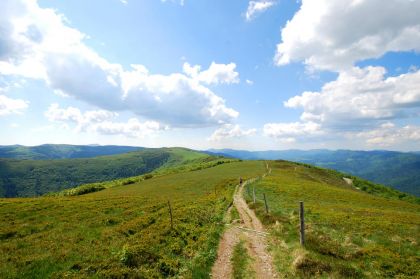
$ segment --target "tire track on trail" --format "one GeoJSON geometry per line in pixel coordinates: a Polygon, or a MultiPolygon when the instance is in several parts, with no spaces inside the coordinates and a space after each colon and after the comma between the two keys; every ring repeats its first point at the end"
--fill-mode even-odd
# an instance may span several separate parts
{"type": "MultiPolygon", "coordinates": [[[[267,251],[267,246],[266,233],[262,224],[253,211],[248,206],[243,197],[243,190],[245,186],[255,181],[256,177],[248,180],[241,184],[236,186],[233,199],[233,205],[239,213],[241,226],[230,225],[225,231],[220,242],[216,261],[212,269],[211,278],[231,278],[233,274],[233,269],[231,259],[235,245],[242,239],[246,242],[247,250],[249,255],[252,259],[251,267],[254,273],[256,278],[278,278],[273,265],[273,261],[271,256],[267,251]]],[[[229,218],[232,207],[226,212],[225,221],[229,218]]],[[[272,172],[266,163],[267,172],[263,177],[272,172]]]]}

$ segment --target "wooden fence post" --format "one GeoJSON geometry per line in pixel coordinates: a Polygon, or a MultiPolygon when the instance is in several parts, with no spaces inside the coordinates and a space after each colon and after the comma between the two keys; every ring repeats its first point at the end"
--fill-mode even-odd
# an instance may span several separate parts
{"type": "Polygon", "coordinates": [[[171,222],[171,229],[173,229],[173,219],[171,205],[169,200],[168,199],[168,204],[170,216],[171,222]]]}
{"type": "Polygon", "coordinates": [[[255,190],[255,186],[253,186],[253,202],[255,206],[256,201],[255,190]]]}
{"type": "Polygon", "coordinates": [[[305,243],[305,229],[304,212],[304,205],[303,201],[300,201],[300,243],[303,247],[305,243]]]}
{"type": "Polygon", "coordinates": [[[268,215],[269,210],[267,202],[265,193],[263,194],[265,205],[266,212],[268,215]]]}

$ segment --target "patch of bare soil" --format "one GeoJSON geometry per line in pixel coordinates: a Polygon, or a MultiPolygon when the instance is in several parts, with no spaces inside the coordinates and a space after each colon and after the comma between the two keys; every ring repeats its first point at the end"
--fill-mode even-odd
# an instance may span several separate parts
{"type": "MultiPolygon", "coordinates": [[[[235,225],[230,224],[223,235],[219,246],[217,259],[212,269],[212,278],[232,278],[232,269],[231,258],[235,245],[242,239],[246,240],[248,255],[253,259],[252,264],[252,268],[256,278],[276,278],[278,277],[275,271],[272,258],[267,249],[267,235],[262,224],[253,211],[249,209],[248,205],[243,198],[243,190],[246,185],[256,180],[252,179],[246,181],[238,186],[234,194],[234,200],[233,205],[237,210],[240,216],[240,225],[234,224],[235,225]]],[[[271,172],[267,164],[267,173],[271,172]]],[[[227,216],[230,213],[228,209],[227,216]]]]}

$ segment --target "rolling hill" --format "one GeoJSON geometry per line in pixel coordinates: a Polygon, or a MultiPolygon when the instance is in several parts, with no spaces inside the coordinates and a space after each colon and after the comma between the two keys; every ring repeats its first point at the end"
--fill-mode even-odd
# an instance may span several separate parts
{"type": "Polygon", "coordinates": [[[180,170],[176,167],[168,174],[154,177],[128,185],[113,187],[97,192],[79,196],[0,199],[0,278],[46,278],[53,277],[92,278],[165,278],[179,276],[189,278],[206,278],[214,260],[219,237],[224,227],[222,220],[226,209],[232,201],[232,194],[239,177],[245,178],[260,175],[264,172],[264,164],[260,162],[233,162],[202,169],[197,168],[193,171],[180,170]],[[173,229],[171,229],[168,201],[170,201],[173,214],[173,229]]]}
{"type": "Polygon", "coordinates": [[[420,154],[414,152],[374,151],[362,151],[340,150],[335,151],[327,150],[311,150],[305,151],[299,150],[269,151],[246,151],[225,149],[219,150],[210,150],[209,154],[217,154],[247,160],[259,160],[263,159],[270,160],[275,160],[280,159],[306,163],[337,170],[367,179],[374,182],[390,186],[398,190],[418,196],[420,196],[420,154]]]}
{"type": "Polygon", "coordinates": [[[185,163],[192,160],[204,160],[210,156],[205,154],[182,148],[162,148],[160,149],[148,149],[116,155],[90,158],[41,160],[32,160],[0,159],[0,197],[21,197],[38,196],[50,192],[55,192],[87,183],[97,182],[133,176],[147,173],[162,167],[185,163]]]}
{"type": "MultiPolygon", "coordinates": [[[[420,212],[419,199],[406,195],[401,197],[400,192],[354,177],[352,183],[345,182],[341,173],[308,165],[282,161],[229,161],[219,164],[216,157],[208,162],[197,160],[181,165],[174,163],[162,168],[147,179],[140,180],[132,178],[133,183],[125,185],[110,181],[103,183],[108,186],[97,192],[73,196],[62,195],[45,197],[0,199],[0,278],[45,278],[49,277],[98,278],[209,278],[221,234],[227,226],[236,226],[232,217],[227,225],[223,218],[233,201],[232,195],[240,178],[259,178],[252,184],[248,184],[244,194],[250,208],[254,209],[266,228],[269,247],[277,273],[287,278],[387,278],[391,277],[416,278],[420,275],[418,268],[420,212]],[[299,246],[298,223],[298,204],[301,200],[305,202],[306,222],[306,247],[299,246]],[[270,213],[264,213],[263,193],[267,198],[270,213]],[[254,205],[251,194],[254,188],[258,201],[254,205]],[[171,206],[173,221],[172,229],[168,200],[171,206]]],[[[196,153],[185,151],[188,156],[196,153]]]]}
{"type": "Polygon", "coordinates": [[[33,146],[12,145],[8,146],[0,146],[0,158],[26,159],[31,160],[65,159],[68,158],[87,158],[100,156],[120,154],[143,149],[142,147],[120,146],[79,145],[51,144],[43,144],[45,145],[33,146]]]}
{"type": "Polygon", "coordinates": [[[380,191],[374,195],[358,190],[362,185],[370,182],[359,179],[357,188],[343,180],[341,173],[284,161],[271,162],[272,173],[249,187],[256,189],[257,203],[253,204],[252,195],[245,194],[248,203],[256,212],[272,236],[270,248],[279,274],[286,278],[416,278],[420,275],[418,267],[418,257],[420,233],[420,207],[418,198],[408,202],[389,197],[381,197],[380,191]],[[306,240],[304,248],[299,244],[299,201],[304,201],[305,211],[306,240]],[[268,214],[265,212],[262,194],[266,195],[270,210],[268,214]]]}

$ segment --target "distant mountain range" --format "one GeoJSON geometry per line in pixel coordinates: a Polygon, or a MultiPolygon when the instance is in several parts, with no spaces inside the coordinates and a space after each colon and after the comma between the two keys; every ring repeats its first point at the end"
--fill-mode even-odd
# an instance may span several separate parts
{"type": "Polygon", "coordinates": [[[142,147],[122,146],[115,146],[111,145],[107,146],[93,145],[77,145],[55,144],[43,144],[45,145],[33,146],[12,145],[8,146],[0,146],[0,158],[26,159],[37,160],[57,159],[80,158],[89,158],[99,156],[120,154],[143,149],[142,147]]]}
{"type": "Polygon", "coordinates": [[[341,150],[334,151],[321,149],[304,151],[300,150],[268,151],[252,151],[225,149],[211,149],[207,151],[210,154],[214,154],[237,158],[245,160],[253,160],[258,159],[275,160],[280,159],[306,163],[332,169],[358,176],[379,183],[390,186],[398,190],[420,196],[420,152],[414,152],[376,151],[363,151],[341,150]]]}

